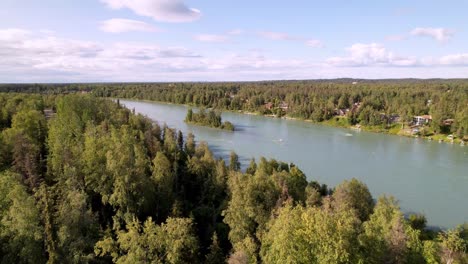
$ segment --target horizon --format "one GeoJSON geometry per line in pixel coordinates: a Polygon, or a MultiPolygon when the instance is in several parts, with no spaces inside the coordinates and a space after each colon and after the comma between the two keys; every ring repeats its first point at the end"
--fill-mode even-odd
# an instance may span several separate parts
{"type": "Polygon", "coordinates": [[[411,80],[424,82],[425,81],[468,81],[468,78],[384,78],[380,79],[362,78],[341,77],[339,78],[307,79],[267,79],[263,80],[241,81],[230,80],[222,81],[154,81],[103,81],[65,82],[0,82],[0,86],[3,85],[50,85],[83,84],[161,84],[184,83],[250,83],[273,82],[311,82],[341,80],[358,81],[364,82],[395,81],[400,81],[411,80]]]}
{"type": "Polygon", "coordinates": [[[463,11],[468,9],[468,2],[456,1],[450,5],[436,1],[395,1],[388,3],[360,1],[353,3],[334,1],[317,3],[301,0],[293,3],[262,1],[251,2],[244,0],[229,3],[214,1],[180,0],[88,0],[77,2],[50,0],[35,2],[24,0],[5,0],[0,6],[0,14],[3,18],[0,24],[0,83],[134,83],[175,82],[237,82],[303,80],[360,79],[376,80],[389,79],[465,79],[468,71],[468,39],[463,11]]]}

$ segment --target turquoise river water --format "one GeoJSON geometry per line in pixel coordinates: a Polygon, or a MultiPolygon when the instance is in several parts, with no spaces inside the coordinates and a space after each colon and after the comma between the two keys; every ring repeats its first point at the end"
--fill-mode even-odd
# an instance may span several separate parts
{"type": "Polygon", "coordinates": [[[232,149],[240,156],[242,166],[246,167],[253,156],[257,160],[262,156],[296,164],[307,176],[308,180],[316,180],[332,187],[344,180],[355,177],[367,184],[375,198],[382,194],[391,194],[398,199],[404,212],[416,212],[425,214],[428,220],[428,225],[448,228],[468,221],[468,147],[435,142],[418,139],[349,130],[318,125],[302,121],[288,120],[227,112],[222,113],[222,118],[231,122],[235,125],[237,131],[233,132],[185,124],[184,120],[188,106],[138,101],[120,100],[125,106],[147,116],[161,124],[165,123],[170,127],[180,130],[185,134],[193,131],[197,141],[206,141],[215,155],[227,158],[232,149]]]}

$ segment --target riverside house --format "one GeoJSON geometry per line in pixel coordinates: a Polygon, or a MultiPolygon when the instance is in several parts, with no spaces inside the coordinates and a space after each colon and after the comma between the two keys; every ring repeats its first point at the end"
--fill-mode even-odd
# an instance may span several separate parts
{"type": "Polygon", "coordinates": [[[427,124],[431,122],[432,120],[432,116],[430,115],[423,115],[421,116],[417,116],[413,117],[413,124],[418,126],[427,124]]]}

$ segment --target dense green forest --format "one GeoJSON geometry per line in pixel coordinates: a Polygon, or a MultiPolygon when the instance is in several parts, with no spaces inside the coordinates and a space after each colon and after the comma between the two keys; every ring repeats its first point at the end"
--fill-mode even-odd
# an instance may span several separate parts
{"type": "Polygon", "coordinates": [[[235,127],[232,123],[228,121],[222,122],[221,114],[217,113],[213,110],[212,109],[207,112],[206,112],[204,108],[202,108],[196,113],[190,108],[187,112],[186,119],[185,117],[185,122],[193,124],[201,125],[210,127],[223,129],[225,130],[234,131],[235,127]]]}
{"type": "Polygon", "coordinates": [[[77,92],[75,91],[91,92],[101,97],[115,97],[150,100],[198,106],[223,110],[254,112],[266,115],[284,116],[321,122],[336,126],[353,126],[359,124],[363,129],[406,135],[411,135],[411,130],[406,129],[412,122],[414,116],[431,115],[432,121],[421,128],[421,136],[446,135],[451,134],[459,140],[468,140],[468,79],[441,79],[419,80],[415,79],[385,80],[336,79],[334,80],[242,82],[222,83],[150,83],[98,84],[34,84],[0,85],[0,91],[12,91],[49,93],[77,92]]]}
{"type": "MultiPolygon", "coordinates": [[[[263,158],[257,162],[253,159],[245,171],[241,170],[238,156],[233,151],[228,161],[213,156],[206,143],[195,141],[195,137],[156,123],[121,106],[117,102],[88,95],[61,95],[62,91],[30,89],[38,94],[0,93],[0,263],[328,263],[467,263],[468,228],[466,224],[454,229],[439,232],[427,230],[424,215],[404,216],[394,198],[385,195],[374,200],[365,184],[353,178],[331,189],[314,181],[308,182],[303,172],[293,164],[263,158]]],[[[129,86],[127,92],[150,91],[137,84],[134,89],[129,86]]],[[[108,90],[107,96],[122,96],[124,91],[108,90]]],[[[91,86],[96,93],[105,92],[108,86],[91,86]]],[[[452,88],[455,94],[463,95],[463,88],[452,88]]],[[[232,88],[237,95],[244,90],[232,88]]],[[[157,95],[163,88],[153,89],[157,95]]],[[[220,98],[225,91],[219,88],[220,98]]],[[[205,91],[218,91],[210,88],[205,91]]]]}

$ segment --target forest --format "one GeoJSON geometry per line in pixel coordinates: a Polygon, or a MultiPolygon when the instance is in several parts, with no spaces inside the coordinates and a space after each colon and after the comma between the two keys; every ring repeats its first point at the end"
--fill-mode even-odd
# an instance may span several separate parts
{"type": "MultiPolygon", "coordinates": [[[[308,182],[305,174],[297,166],[272,159],[252,160],[246,170],[241,170],[238,156],[233,151],[227,161],[213,155],[206,143],[196,141],[193,134],[185,134],[136,114],[112,100],[97,97],[92,94],[74,94],[69,88],[59,91],[48,88],[44,90],[33,88],[27,93],[0,93],[0,263],[374,263],[468,263],[468,225],[463,223],[458,227],[448,230],[432,230],[427,227],[425,216],[417,214],[405,216],[392,196],[373,197],[364,183],[352,178],[332,188],[314,181],[308,182]]],[[[150,91],[137,86],[137,90],[130,88],[128,97],[137,97],[136,91],[150,91]]],[[[104,96],[121,95],[125,92],[116,88],[104,96]]],[[[93,93],[100,94],[108,88],[92,86],[93,93]]],[[[452,87],[453,91],[461,97],[464,89],[452,87]]],[[[232,87],[234,93],[239,94],[247,90],[232,87]]],[[[191,88],[179,88],[173,91],[190,91],[191,88]]],[[[223,90],[208,90],[218,91],[220,97],[225,96],[223,90]]],[[[163,90],[155,89],[155,95],[163,90]]]]}
{"type": "Polygon", "coordinates": [[[225,130],[234,131],[235,129],[234,125],[230,122],[228,121],[222,122],[221,114],[217,113],[213,110],[212,109],[207,112],[206,112],[204,108],[199,109],[198,113],[195,113],[192,108],[188,109],[187,114],[185,120],[186,123],[201,125],[210,127],[223,129],[225,130]]]}
{"type": "Polygon", "coordinates": [[[468,141],[468,79],[429,79],[425,80],[413,79],[377,80],[344,79],[325,80],[279,81],[210,83],[113,83],[91,84],[0,84],[0,91],[11,92],[17,91],[47,94],[77,92],[89,92],[101,97],[140,99],[183,104],[220,110],[253,112],[261,114],[310,120],[314,122],[323,122],[330,125],[348,127],[358,125],[367,130],[405,135],[409,132],[403,128],[411,126],[414,116],[431,115],[431,122],[421,128],[422,135],[426,136],[451,134],[459,140],[468,141]]]}

